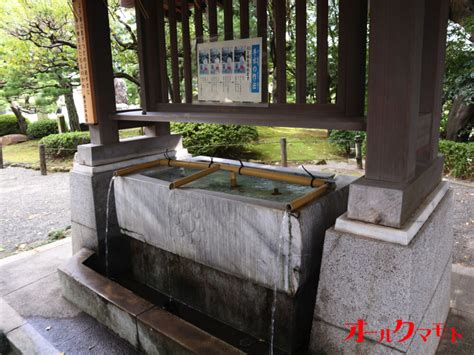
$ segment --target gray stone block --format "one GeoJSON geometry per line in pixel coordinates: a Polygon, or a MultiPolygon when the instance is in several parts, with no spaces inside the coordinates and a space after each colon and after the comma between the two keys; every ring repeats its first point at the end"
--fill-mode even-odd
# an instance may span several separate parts
{"type": "Polygon", "coordinates": [[[239,277],[250,280],[271,289],[276,286],[278,290],[294,295],[300,286],[312,278],[317,267],[321,249],[325,229],[334,223],[335,219],[345,211],[347,198],[347,184],[341,183],[339,190],[330,192],[326,195],[301,208],[299,217],[285,215],[285,203],[269,203],[263,200],[196,189],[182,189],[170,190],[167,182],[139,174],[116,178],[114,190],[118,220],[122,233],[167,251],[239,277]]]}
{"type": "Polygon", "coordinates": [[[79,223],[73,221],[71,224],[72,232],[72,250],[74,254],[83,248],[86,248],[97,252],[99,249],[98,245],[97,230],[83,225],[79,223]]]}
{"type": "Polygon", "coordinates": [[[348,205],[347,215],[351,219],[398,228],[402,227],[409,217],[418,207],[429,194],[438,184],[441,180],[443,165],[443,157],[439,156],[429,167],[417,166],[416,176],[412,180],[405,184],[391,183],[383,181],[371,180],[364,177],[351,184],[348,205]]]}
{"type": "MultiPolygon", "coordinates": [[[[332,324],[327,323],[319,319],[314,318],[313,327],[311,333],[311,341],[309,351],[310,354],[323,354],[331,355],[348,354],[368,354],[372,355],[379,354],[411,354],[416,355],[423,354],[434,354],[436,350],[441,338],[436,335],[434,329],[425,343],[416,329],[419,328],[433,328],[435,323],[445,323],[449,308],[449,302],[451,275],[451,263],[449,262],[445,267],[441,279],[427,308],[424,313],[420,322],[416,324],[415,332],[411,338],[406,341],[406,350],[400,349],[400,343],[396,343],[396,339],[393,343],[378,342],[368,337],[361,343],[355,342],[355,338],[345,340],[349,333],[347,329],[340,328],[332,324]]],[[[393,333],[395,322],[395,318],[386,324],[384,328],[391,328],[393,333]]],[[[368,322],[367,329],[371,331],[379,329],[368,322]]]]}
{"type": "MultiPolygon", "coordinates": [[[[369,239],[346,233],[338,232],[333,229],[327,231],[324,247],[315,312],[315,318],[341,329],[348,329],[347,323],[363,319],[377,329],[385,328],[388,323],[400,319],[420,323],[446,267],[450,261],[453,241],[452,222],[452,191],[449,191],[409,245],[405,246],[369,239]]],[[[397,350],[407,351],[408,343],[397,343],[397,350]]],[[[368,338],[377,341],[377,335],[368,334],[368,338]]],[[[440,308],[444,310],[449,306],[449,302],[440,308]]],[[[390,227],[386,231],[390,234],[390,227]]]]}
{"type": "Polygon", "coordinates": [[[168,135],[156,137],[143,136],[124,139],[117,143],[106,145],[87,144],[78,146],[78,151],[76,160],[79,164],[89,166],[98,166],[154,154],[163,152],[167,149],[172,150],[182,149],[182,141],[180,135],[168,135]]]}

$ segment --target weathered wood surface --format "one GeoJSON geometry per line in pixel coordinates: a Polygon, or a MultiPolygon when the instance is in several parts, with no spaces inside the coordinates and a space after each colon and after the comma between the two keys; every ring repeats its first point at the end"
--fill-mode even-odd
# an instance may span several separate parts
{"type": "Polygon", "coordinates": [[[407,182],[415,175],[416,159],[416,123],[419,113],[419,107],[423,26],[424,0],[403,0],[397,1],[371,0],[371,10],[369,66],[369,88],[367,129],[368,133],[366,175],[368,179],[381,180],[392,182],[407,182]]]}
{"type": "Polygon", "coordinates": [[[90,125],[91,141],[95,144],[108,144],[116,142],[119,140],[117,123],[108,116],[115,111],[115,98],[110,40],[110,30],[107,3],[106,1],[84,0],[73,0],[80,1],[83,6],[83,15],[85,18],[85,25],[84,40],[89,56],[93,59],[89,68],[89,73],[91,80],[93,93],[93,104],[97,125],[90,125]]]}
{"type": "Polygon", "coordinates": [[[204,109],[200,112],[178,111],[171,111],[147,112],[147,116],[136,112],[121,113],[111,115],[112,119],[119,121],[162,122],[167,122],[171,121],[182,122],[216,123],[227,124],[241,124],[284,127],[294,127],[349,130],[365,131],[365,117],[348,117],[336,112],[307,112],[300,114],[295,114],[290,111],[276,108],[270,111],[265,110],[250,112],[244,108],[237,108],[231,112],[222,113],[217,111],[211,112],[204,109]]]}

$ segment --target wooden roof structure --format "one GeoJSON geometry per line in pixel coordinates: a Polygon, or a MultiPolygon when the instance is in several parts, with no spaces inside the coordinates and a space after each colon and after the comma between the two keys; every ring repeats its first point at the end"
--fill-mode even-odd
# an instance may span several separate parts
{"type": "MultiPolygon", "coordinates": [[[[316,0],[317,22],[316,103],[307,103],[307,23],[306,0],[295,0],[296,46],[295,70],[296,84],[296,103],[287,103],[286,0],[203,0],[188,1],[188,11],[181,11],[180,0],[135,0],[138,33],[142,111],[117,112],[115,108],[109,26],[106,1],[86,0],[73,0],[80,44],[79,55],[82,60],[81,75],[88,90],[88,113],[93,123],[90,128],[92,143],[107,144],[118,142],[118,129],[145,125],[147,134],[154,135],[169,134],[169,121],[219,123],[357,130],[368,130],[366,182],[375,186],[390,186],[406,193],[406,211],[412,211],[441,179],[438,162],[438,133],[441,114],[441,98],[448,13],[448,0],[370,0],[370,10],[367,0],[339,0],[338,75],[336,103],[330,102],[328,94],[328,0],[316,0]],[[249,5],[256,6],[256,35],[262,38],[263,52],[267,51],[269,11],[274,22],[276,86],[274,101],[269,100],[267,75],[262,76],[262,102],[258,104],[198,104],[193,101],[193,72],[192,41],[189,28],[192,15],[197,42],[250,37],[249,5]],[[235,2],[239,2],[239,28],[234,28],[235,2]],[[223,7],[223,28],[218,28],[218,7],[223,7]],[[184,60],[178,62],[178,48],[182,48],[184,60]],[[414,183],[427,187],[423,192],[418,188],[410,188],[414,183]],[[166,47],[165,32],[169,34],[170,53],[166,47]],[[365,56],[369,42],[369,58],[365,56]],[[366,110],[366,88],[368,93],[368,102],[366,110]],[[177,27],[182,27],[179,39],[177,27]]],[[[262,72],[268,73],[267,53],[263,53],[262,72]]]]}

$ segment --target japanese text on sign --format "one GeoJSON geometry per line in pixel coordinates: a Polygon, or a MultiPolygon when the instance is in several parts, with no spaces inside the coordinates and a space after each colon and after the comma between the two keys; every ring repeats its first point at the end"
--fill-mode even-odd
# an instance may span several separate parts
{"type": "Polygon", "coordinates": [[[199,101],[223,102],[249,102],[254,103],[262,101],[261,84],[262,42],[261,38],[250,38],[237,40],[217,42],[203,43],[198,44],[197,49],[198,81],[198,97],[199,101]]]}

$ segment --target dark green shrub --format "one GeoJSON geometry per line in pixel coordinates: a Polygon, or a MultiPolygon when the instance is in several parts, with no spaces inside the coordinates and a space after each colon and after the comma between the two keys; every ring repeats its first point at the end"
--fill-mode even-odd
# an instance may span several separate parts
{"type": "Polygon", "coordinates": [[[10,134],[15,134],[20,133],[18,123],[15,115],[11,114],[3,114],[5,115],[0,115],[0,136],[2,136],[10,134]]]}
{"type": "Polygon", "coordinates": [[[354,148],[355,140],[355,136],[359,135],[363,138],[364,142],[364,147],[363,152],[365,156],[365,139],[366,135],[365,132],[350,131],[340,130],[331,130],[328,137],[329,142],[335,145],[339,148],[347,155],[349,155],[353,146],[354,148]]]}
{"type": "Polygon", "coordinates": [[[252,142],[258,138],[258,134],[256,128],[251,126],[235,125],[201,124],[191,123],[173,123],[171,126],[173,132],[181,134],[183,138],[183,143],[190,153],[197,155],[203,155],[225,157],[238,157],[244,148],[245,144],[252,142]]]}
{"type": "Polygon", "coordinates": [[[58,124],[56,120],[48,119],[41,119],[28,125],[27,134],[30,138],[42,138],[52,134],[58,134],[58,124]]]}
{"type": "Polygon", "coordinates": [[[444,156],[444,168],[446,173],[458,178],[472,178],[474,173],[474,143],[462,143],[445,140],[440,140],[439,145],[439,150],[444,156]]]}
{"type": "Polygon", "coordinates": [[[79,145],[90,143],[90,139],[89,132],[66,132],[68,133],[57,134],[53,134],[45,137],[40,140],[40,144],[44,144],[46,149],[46,155],[53,157],[61,157],[72,156],[76,152],[78,144],[79,145]]]}

